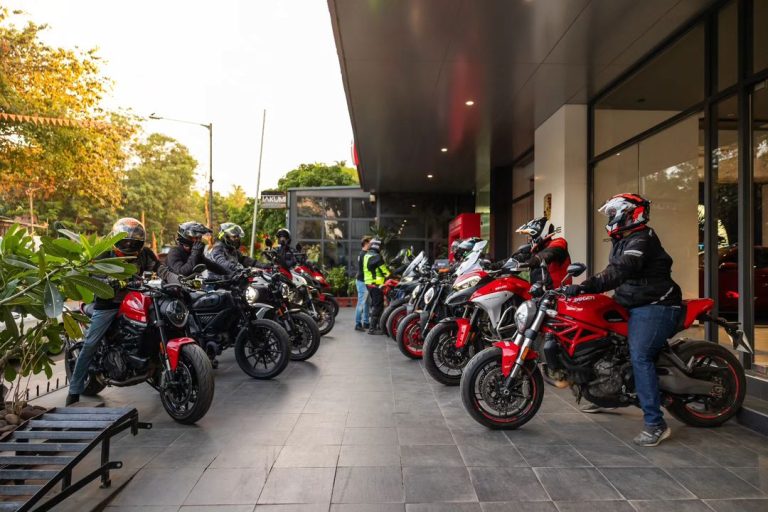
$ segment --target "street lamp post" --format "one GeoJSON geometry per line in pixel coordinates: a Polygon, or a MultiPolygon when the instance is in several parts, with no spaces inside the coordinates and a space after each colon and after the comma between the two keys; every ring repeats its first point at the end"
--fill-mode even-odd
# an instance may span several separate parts
{"type": "Polygon", "coordinates": [[[203,123],[164,117],[163,117],[153,113],[149,115],[149,119],[156,120],[162,120],[195,125],[205,127],[209,132],[209,165],[208,188],[208,207],[209,213],[208,224],[210,229],[213,229],[213,160],[212,155],[213,133],[213,123],[203,123]]]}

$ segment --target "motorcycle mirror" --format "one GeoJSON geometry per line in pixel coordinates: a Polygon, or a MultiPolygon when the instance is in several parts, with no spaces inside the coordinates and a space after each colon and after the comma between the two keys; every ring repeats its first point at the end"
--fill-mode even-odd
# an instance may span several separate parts
{"type": "Polygon", "coordinates": [[[142,278],[147,281],[152,279],[153,275],[153,272],[149,271],[146,271],[142,273],[142,278]]]}
{"type": "Polygon", "coordinates": [[[513,271],[518,269],[520,265],[518,261],[517,260],[513,258],[509,258],[505,263],[503,266],[504,269],[513,271]]]}
{"type": "Polygon", "coordinates": [[[573,277],[578,277],[586,271],[587,267],[584,263],[573,263],[567,267],[567,273],[573,277]]]}
{"type": "Polygon", "coordinates": [[[206,270],[206,266],[203,264],[197,264],[193,269],[193,274],[201,274],[206,270]]]}
{"type": "Polygon", "coordinates": [[[274,244],[274,242],[269,238],[265,239],[265,242],[264,242],[267,247],[272,248],[274,244]]]}

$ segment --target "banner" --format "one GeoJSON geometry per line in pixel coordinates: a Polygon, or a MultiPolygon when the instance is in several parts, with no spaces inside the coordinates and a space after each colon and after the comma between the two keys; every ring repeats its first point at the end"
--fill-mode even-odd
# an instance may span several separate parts
{"type": "Polygon", "coordinates": [[[287,197],[285,193],[279,193],[272,192],[268,193],[261,193],[260,204],[261,208],[268,209],[283,209],[287,208],[287,197]]]}

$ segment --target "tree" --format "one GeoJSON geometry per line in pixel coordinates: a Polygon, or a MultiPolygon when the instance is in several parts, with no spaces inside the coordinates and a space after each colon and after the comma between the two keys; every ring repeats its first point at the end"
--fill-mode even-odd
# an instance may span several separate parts
{"type": "Polygon", "coordinates": [[[278,190],[285,191],[289,188],[302,187],[335,186],[350,186],[358,184],[356,171],[345,166],[345,162],[341,161],[331,165],[318,163],[306,164],[300,164],[299,167],[290,171],[278,181],[278,190]]]}
{"type": "Polygon", "coordinates": [[[43,219],[59,216],[66,216],[76,221],[86,218],[100,224],[104,218],[90,216],[93,210],[115,211],[120,202],[120,173],[127,160],[126,146],[136,131],[136,121],[127,115],[103,110],[100,103],[112,84],[100,72],[100,60],[95,50],[82,51],[52,47],[41,42],[40,35],[47,27],[30,22],[20,28],[13,23],[14,14],[0,7],[0,112],[18,115],[41,116],[66,120],[46,123],[23,121],[5,121],[0,124],[0,192],[4,213],[27,213],[30,197],[35,208],[36,217],[43,219]]]}
{"type": "Polygon", "coordinates": [[[193,194],[197,162],[190,154],[187,148],[172,138],[158,133],[153,133],[144,141],[137,142],[133,147],[133,151],[138,161],[137,165],[126,172],[124,186],[122,214],[140,219],[144,216],[147,233],[154,233],[159,242],[169,242],[173,237],[179,223],[199,216],[199,210],[202,196],[193,194]]]}

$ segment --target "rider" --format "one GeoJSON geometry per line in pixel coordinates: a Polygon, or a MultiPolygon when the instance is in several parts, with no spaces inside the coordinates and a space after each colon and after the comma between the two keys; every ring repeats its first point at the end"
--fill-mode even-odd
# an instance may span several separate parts
{"type": "Polygon", "coordinates": [[[363,259],[364,280],[369,292],[370,300],[370,327],[367,334],[379,335],[384,333],[379,326],[379,320],[382,313],[384,300],[383,293],[380,287],[390,273],[380,253],[381,247],[381,242],[377,237],[370,242],[368,251],[363,259]]]}
{"type": "MultiPolygon", "coordinates": [[[[116,316],[121,303],[126,293],[124,284],[112,283],[117,288],[113,299],[103,299],[96,297],[94,303],[94,311],[72,374],[66,404],[67,406],[79,401],[80,395],[83,391],[91,360],[98,343],[105,334],[116,316]]],[[[119,257],[127,257],[137,268],[137,276],[146,271],[158,271],[160,266],[159,260],[152,250],[144,246],[147,232],[141,222],[133,218],[120,218],[113,226],[111,234],[126,233],[124,238],[115,243],[113,250],[103,256],[104,258],[119,257]]]]}
{"type": "Polygon", "coordinates": [[[230,275],[244,267],[256,266],[256,261],[246,256],[240,252],[241,240],[246,234],[241,227],[234,223],[228,222],[220,225],[220,229],[217,236],[218,240],[214,245],[209,256],[212,260],[226,271],[225,273],[213,272],[209,272],[209,279],[219,279],[230,275]]]}
{"type": "Polygon", "coordinates": [[[291,236],[290,231],[286,228],[282,228],[277,231],[276,236],[278,243],[277,249],[275,249],[275,253],[278,264],[287,269],[289,269],[295,266],[297,262],[296,257],[290,246],[291,240],[291,236]]]}
{"type": "Polygon", "coordinates": [[[226,271],[220,266],[204,256],[205,243],[202,240],[204,236],[212,233],[211,230],[202,224],[194,221],[188,221],[179,225],[177,235],[177,246],[170,249],[166,259],[166,264],[170,271],[177,275],[185,277],[191,275],[195,267],[200,264],[204,264],[211,272],[221,273],[226,271]]]}
{"type": "Polygon", "coordinates": [[[579,285],[571,285],[566,288],[566,295],[573,296],[583,293],[600,293],[615,289],[614,296],[615,301],[629,310],[628,339],[635,384],[639,402],[644,414],[644,430],[634,439],[635,445],[651,447],[670,437],[671,431],[662,416],[658,380],[654,362],[657,355],[674,333],[680,317],[682,296],[680,288],[671,277],[672,259],[662,246],[657,234],[647,226],[650,210],[650,202],[639,195],[626,193],[613,196],[598,210],[608,217],[606,228],[613,242],[607,268],[579,285]]]}
{"type": "Polygon", "coordinates": [[[366,236],[361,239],[361,251],[358,256],[357,263],[358,267],[358,271],[356,275],[357,299],[358,299],[355,317],[355,331],[361,331],[370,328],[370,309],[368,297],[369,297],[368,290],[365,283],[365,274],[363,262],[369,248],[371,238],[366,236]]]}
{"type": "Polygon", "coordinates": [[[553,238],[559,232],[546,217],[538,217],[517,228],[516,232],[528,235],[528,244],[520,247],[513,257],[529,265],[531,269],[531,283],[543,283],[547,288],[571,283],[570,277],[563,283],[567,275],[567,269],[571,262],[567,241],[563,238],[553,238]],[[550,280],[544,275],[540,267],[542,262],[546,263],[550,280]]]}

